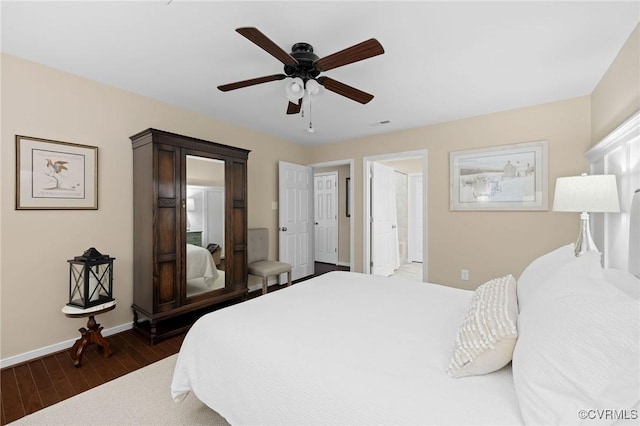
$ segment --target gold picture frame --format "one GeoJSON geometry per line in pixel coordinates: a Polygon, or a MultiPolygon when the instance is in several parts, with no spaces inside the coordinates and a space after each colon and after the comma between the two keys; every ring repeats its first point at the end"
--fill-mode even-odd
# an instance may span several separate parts
{"type": "Polygon", "coordinates": [[[20,135],[16,135],[16,210],[98,210],[98,148],[94,146],[83,145],[20,135]]]}

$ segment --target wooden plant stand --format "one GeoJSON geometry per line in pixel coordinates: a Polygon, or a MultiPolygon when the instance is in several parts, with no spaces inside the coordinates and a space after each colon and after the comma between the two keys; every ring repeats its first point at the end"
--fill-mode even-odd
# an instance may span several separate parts
{"type": "Polygon", "coordinates": [[[79,318],[88,317],[87,328],[83,327],[79,329],[81,336],[74,344],[71,350],[71,356],[75,367],[80,367],[82,362],[82,356],[84,351],[87,346],[94,343],[98,346],[102,348],[104,358],[108,358],[111,354],[110,344],[104,338],[100,332],[104,329],[95,320],[95,316],[109,311],[115,309],[115,300],[112,305],[104,307],[100,307],[96,310],[92,309],[83,310],[71,308],[67,306],[63,307],[63,312],[67,317],[74,318],[79,318]]]}

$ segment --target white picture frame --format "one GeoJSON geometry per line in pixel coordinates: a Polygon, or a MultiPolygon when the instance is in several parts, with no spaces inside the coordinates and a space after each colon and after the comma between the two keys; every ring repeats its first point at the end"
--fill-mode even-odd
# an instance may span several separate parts
{"type": "Polygon", "coordinates": [[[542,140],[530,142],[476,149],[450,152],[450,211],[548,211],[548,141],[542,140]]]}

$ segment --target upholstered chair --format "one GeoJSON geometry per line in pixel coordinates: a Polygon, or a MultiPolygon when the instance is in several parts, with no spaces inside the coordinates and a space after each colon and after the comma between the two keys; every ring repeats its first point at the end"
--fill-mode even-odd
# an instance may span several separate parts
{"type": "Polygon", "coordinates": [[[279,277],[279,275],[286,272],[288,275],[288,281],[287,286],[291,286],[291,265],[283,262],[268,260],[268,250],[269,246],[268,233],[268,228],[250,228],[248,231],[248,273],[262,278],[262,295],[267,293],[268,278],[272,276],[279,277]]]}

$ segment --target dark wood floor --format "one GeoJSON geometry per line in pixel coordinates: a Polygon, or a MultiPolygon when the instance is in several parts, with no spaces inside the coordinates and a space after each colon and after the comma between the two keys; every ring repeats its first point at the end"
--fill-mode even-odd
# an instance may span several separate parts
{"type": "MultiPolygon", "coordinates": [[[[82,366],[78,368],[74,366],[68,350],[60,352],[0,370],[0,425],[5,425],[24,416],[73,396],[172,355],[178,352],[184,338],[184,333],[150,346],[147,340],[133,330],[128,330],[105,338],[112,349],[112,355],[105,360],[96,345],[89,345],[84,352],[82,366]]],[[[348,270],[350,268],[316,262],[314,277],[333,270],[348,270]]],[[[279,286],[270,286],[270,292],[283,287],[279,286]]],[[[251,292],[250,297],[258,297],[260,292],[251,292]]]]}
{"type": "Polygon", "coordinates": [[[68,351],[63,351],[1,370],[0,374],[1,396],[1,424],[5,425],[26,415],[46,407],[172,355],[179,351],[184,335],[179,335],[163,341],[153,346],[148,345],[148,341],[132,330],[128,330],[111,336],[106,337],[113,354],[107,359],[103,358],[96,345],[90,345],[84,350],[82,367],[75,367],[68,351]]]}
{"type": "Polygon", "coordinates": [[[326,263],[316,262],[315,263],[315,272],[313,276],[317,276],[331,271],[348,271],[351,269],[348,267],[335,265],[326,263]]]}

